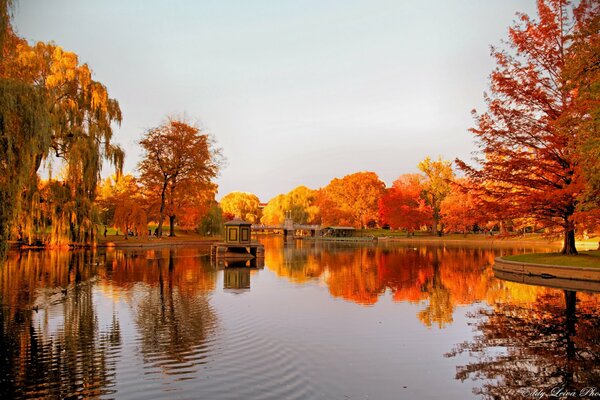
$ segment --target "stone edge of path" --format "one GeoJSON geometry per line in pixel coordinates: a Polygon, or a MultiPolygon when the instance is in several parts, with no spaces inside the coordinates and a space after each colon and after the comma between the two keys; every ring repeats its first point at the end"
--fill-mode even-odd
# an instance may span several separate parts
{"type": "Polygon", "coordinates": [[[565,266],[559,265],[530,263],[506,260],[501,257],[496,257],[493,269],[503,272],[534,276],[540,276],[546,278],[554,278],[600,282],[600,268],[590,267],[565,266]]]}

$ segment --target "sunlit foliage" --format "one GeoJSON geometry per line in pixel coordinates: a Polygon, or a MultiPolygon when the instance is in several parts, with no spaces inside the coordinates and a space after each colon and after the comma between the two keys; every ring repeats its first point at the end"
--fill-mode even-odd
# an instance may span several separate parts
{"type": "Polygon", "coordinates": [[[340,178],[335,178],[324,188],[319,192],[317,204],[319,208],[321,220],[324,225],[349,225],[357,227],[364,228],[369,224],[376,224],[378,220],[378,202],[385,190],[385,185],[374,172],[359,172],[340,178]]]}
{"type": "MultiPolygon", "coordinates": [[[[479,142],[481,152],[476,161],[482,168],[469,166],[458,159],[458,164],[473,179],[479,183],[484,196],[491,200],[491,211],[500,210],[515,217],[534,216],[547,226],[560,228],[564,235],[563,253],[575,255],[575,214],[585,200],[586,178],[578,148],[586,143],[595,146],[593,141],[581,140],[586,137],[597,137],[597,123],[587,124],[592,117],[589,107],[580,108],[578,90],[580,85],[567,82],[564,75],[567,62],[577,71],[579,63],[573,60],[586,53],[587,43],[582,48],[573,47],[573,36],[584,35],[577,43],[597,42],[597,32],[585,32],[588,21],[597,20],[599,4],[595,1],[582,1],[576,6],[565,0],[541,0],[537,2],[538,19],[534,20],[525,14],[519,14],[519,19],[509,31],[508,48],[491,50],[497,65],[491,76],[491,94],[485,96],[488,111],[476,115],[476,127],[471,130],[479,142]]],[[[582,81],[582,93],[590,93],[586,88],[586,78],[597,79],[597,72],[578,76],[582,81]]],[[[597,66],[597,54],[582,65],[597,66]]],[[[597,154],[597,149],[588,154],[597,154]]]]}
{"type": "Polygon", "coordinates": [[[486,224],[487,220],[485,216],[480,213],[479,204],[475,198],[474,194],[465,189],[470,186],[468,181],[464,178],[455,180],[452,184],[450,193],[443,200],[440,205],[440,215],[445,231],[450,232],[459,232],[466,233],[472,231],[475,225],[482,226],[486,224]]]}
{"type": "Polygon", "coordinates": [[[313,223],[317,223],[316,219],[318,214],[318,208],[316,205],[316,191],[310,189],[305,186],[299,186],[284,195],[279,195],[269,201],[263,210],[261,222],[268,225],[278,225],[283,223],[286,217],[286,213],[290,214],[293,221],[300,224],[313,223]]]}
{"type": "Polygon", "coordinates": [[[260,221],[260,212],[259,208],[260,202],[258,197],[251,193],[234,191],[224,196],[221,200],[219,204],[223,212],[226,219],[238,218],[253,223],[260,221]]]}
{"type": "Polygon", "coordinates": [[[144,151],[144,156],[139,165],[140,179],[146,191],[147,196],[153,199],[158,205],[158,223],[157,232],[161,237],[163,223],[166,215],[170,220],[170,236],[174,236],[174,229],[176,217],[191,203],[199,199],[208,199],[214,192],[217,186],[211,181],[218,175],[221,159],[219,149],[214,148],[212,138],[208,135],[203,133],[199,128],[184,121],[174,118],[169,118],[166,122],[157,127],[147,130],[140,144],[144,151]]]}
{"type": "Polygon", "coordinates": [[[436,160],[432,160],[428,156],[418,164],[418,168],[425,174],[426,178],[423,185],[423,195],[427,204],[431,207],[432,213],[432,234],[437,235],[441,218],[440,211],[442,202],[446,196],[450,193],[451,188],[451,184],[454,178],[454,174],[452,170],[451,162],[444,160],[440,157],[436,160]]]}
{"type": "Polygon", "coordinates": [[[100,187],[100,194],[98,198],[98,202],[104,214],[104,222],[113,226],[124,233],[126,240],[130,232],[138,236],[146,236],[147,232],[147,213],[145,208],[143,194],[136,178],[131,175],[124,175],[106,179],[100,187]]]}
{"type": "MultiPolygon", "coordinates": [[[[44,160],[61,159],[64,166],[65,201],[70,203],[69,211],[57,208],[50,217],[59,225],[66,227],[69,232],[60,232],[60,236],[69,235],[74,244],[89,244],[94,242],[96,225],[94,204],[96,189],[103,160],[108,160],[120,171],[125,153],[112,142],[112,124],[121,122],[121,112],[117,102],[109,97],[107,90],[102,84],[92,79],[92,72],[86,64],[80,65],[76,54],[65,51],[60,46],[40,42],[32,46],[12,33],[8,27],[8,34],[3,37],[4,47],[0,64],[0,78],[5,82],[12,81],[11,88],[21,87],[20,92],[29,91],[28,97],[18,100],[15,94],[3,101],[4,112],[11,112],[11,140],[18,140],[20,134],[15,129],[17,121],[15,110],[19,113],[35,111],[35,118],[38,124],[45,119],[46,128],[37,130],[27,138],[31,143],[21,143],[20,151],[27,152],[25,160],[30,179],[27,183],[20,183],[23,197],[18,219],[21,225],[16,229],[22,232],[34,225],[32,220],[37,212],[35,202],[37,171],[44,160]],[[49,129],[49,137],[43,133],[49,129]]],[[[31,122],[21,116],[18,123],[23,125],[20,129],[26,129],[31,122]]],[[[50,242],[56,242],[61,240],[51,235],[50,242]]],[[[24,237],[31,237],[33,232],[24,232],[24,237]]],[[[19,204],[18,200],[13,200],[8,204],[19,204]]]]}
{"type": "Polygon", "coordinates": [[[431,224],[432,208],[427,205],[423,195],[425,178],[421,175],[417,174],[407,174],[399,177],[379,200],[379,216],[382,224],[387,224],[393,229],[405,229],[409,233],[419,229],[420,227],[431,224]]]}
{"type": "Polygon", "coordinates": [[[38,154],[43,153],[48,149],[50,140],[49,117],[46,107],[46,97],[44,92],[38,88],[20,82],[12,79],[0,78],[0,260],[5,250],[10,231],[10,225],[21,208],[23,191],[27,190],[26,200],[33,201],[33,192],[37,191],[37,177],[34,172],[35,159],[38,154]]]}

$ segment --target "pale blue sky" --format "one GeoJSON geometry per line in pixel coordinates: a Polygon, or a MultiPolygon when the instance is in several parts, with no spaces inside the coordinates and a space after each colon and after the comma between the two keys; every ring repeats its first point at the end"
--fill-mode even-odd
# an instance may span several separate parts
{"type": "Polygon", "coordinates": [[[78,55],[93,68],[95,78],[108,86],[110,95],[119,101],[125,118],[113,137],[127,150],[126,171],[134,172],[140,155],[137,143],[145,129],[160,124],[167,115],[185,113],[214,135],[228,161],[218,180],[221,196],[235,190],[255,192],[264,202],[301,184],[317,189],[336,177],[363,170],[375,171],[389,186],[399,174],[416,172],[416,164],[426,156],[467,157],[475,148],[468,128],[472,126],[471,108],[483,109],[482,96],[494,65],[488,47],[503,40],[518,10],[534,15],[535,0],[435,0],[302,1],[276,0],[155,1],[127,0],[81,1],[19,0],[16,5],[14,24],[18,33],[31,41],[53,41],[78,55]]]}

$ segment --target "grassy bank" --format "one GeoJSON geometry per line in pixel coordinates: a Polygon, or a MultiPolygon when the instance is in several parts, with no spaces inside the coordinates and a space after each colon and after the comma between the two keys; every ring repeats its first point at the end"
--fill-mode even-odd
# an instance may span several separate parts
{"type": "MultiPolygon", "coordinates": [[[[421,241],[444,242],[458,242],[489,243],[524,243],[529,244],[558,246],[562,246],[562,239],[554,238],[550,238],[541,234],[508,234],[504,235],[476,234],[472,233],[464,234],[445,234],[442,236],[434,236],[427,232],[415,232],[414,235],[407,236],[406,232],[377,229],[367,229],[363,230],[357,230],[357,235],[362,236],[367,236],[386,237],[394,241],[423,242],[421,241]]],[[[594,234],[585,239],[577,238],[576,245],[578,249],[597,249],[600,238],[599,234],[594,234]]]]}
{"type": "Polygon", "coordinates": [[[504,260],[538,264],[544,264],[565,266],[588,267],[593,267],[600,268],[600,250],[591,250],[589,251],[583,251],[576,255],[569,256],[558,253],[545,253],[525,254],[503,257],[504,260]]]}
{"type": "Polygon", "coordinates": [[[221,238],[217,236],[204,236],[194,233],[190,233],[183,231],[176,232],[176,236],[172,237],[166,236],[159,238],[152,236],[139,237],[133,236],[126,237],[123,235],[107,234],[106,238],[102,235],[99,239],[99,246],[105,246],[109,247],[113,246],[117,247],[121,246],[152,245],[169,245],[204,242],[209,243],[221,240],[221,238]]]}

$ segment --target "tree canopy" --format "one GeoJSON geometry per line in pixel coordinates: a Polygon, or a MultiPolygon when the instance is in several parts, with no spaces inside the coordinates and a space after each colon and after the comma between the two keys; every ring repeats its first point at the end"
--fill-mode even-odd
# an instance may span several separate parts
{"type": "Polygon", "coordinates": [[[159,206],[157,234],[162,236],[162,227],[166,214],[170,219],[170,235],[174,236],[174,226],[176,217],[186,203],[186,196],[194,197],[206,191],[214,193],[216,186],[212,181],[218,175],[221,159],[219,149],[214,148],[212,138],[208,135],[203,133],[198,127],[176,118],[169,118],[166,122],[157,127],[147,130],[140,142],[144,152],[143,158],[139,165],[140,177],[142,183],[146,189],[148,196],[157,199],[159,206]]]}
{"type": "Polygon", "coordinates": [[[548,227],[560,227],[564,233],[563,253],[575,254],[575,215],[581,204],[586,183],[578,150],[583,135],[597,137],[597,129],[590,133],[588,124],[572,123],[574,119],[593,120],[590,110],[578,107],[579,93],[565,78],[565,67],[570,58],[578,58],[580,50],[573,46],[573,38],[583,33],[585,42],[592,37],[584,29],[598,14],[598,2],[582,1],[574,8],[565,0],[540,0],[537,4],[538,20],[533,19],[524,14],[519,14],[519,20],[510,28],[507,48],[492,48],[492,54],[496,61],[496,67],[491,76],[490,94],[485,96],[487,111],[476,115],[476,125],[472,130],[482,150],[476,161],[481,167],[471,166],[458,159],[458,164],[477,184],[483,195],[489,200],[490,210],[499,209],[510,217],[534,216],[548,227]]]}
{"type": "Polygon", "coordinates": [[[418,168],[424,173],[426,178],[423,184],[423,195],[427,204],[431,207],[432,223],[432,233],[437,236],[438,232],[441,217],[440,212],[442,203],[446,196],[450,193],[451,187],[451,183],[454,177],[450,161],[443,160],[440,156],[436,161],[430,159],[430,157],[427,157],[418,164],[418,168]]]}
{"type": "Polygon", "coordinates": [[[278,225],[284,223],[286,212],[290,212],[292,220],[296,223],[303,224],[310,223],[314,223],[318,214],[318,208],[316,205],[316,191],[310,189],[305,186],[299,186],[285,194],[280,194],[269,201],[263,210],[263,214],[260,221],[265,224],[271,224],[278,225]]]}
{"type": "Polygon", "coordinates": [[[346,223],[358,227],[364,228],[371,222],[378,221],[378,201],[385,189],[385,185],[374,172],[358,172],[353,174],[347,175],[342,178],[334,178],[322,191],[319,195],[319,199],[318,203],[320,210],[322,220],[324,224],[341,224],[346,223]]]}
{"type": "Polygon", "coordinates": [[[239,218],[251,223],[257,223],[260,219],[260,212],[259,207],[260,203],[259,199],[255,194],[244,192],[236,191],[229,193],[222,198],[220,202],[220,206],[227,219],[239,218]]]}
{"type": "Polygon", "coordinates": [[[423,196],[424,184],[425,178],[419,174],[406,174],[400,176],[379,200],[379,216],[382,223],[396,229],[401,228],[411,232],[431,223],[431,215],[432,211],[431,207],[427,205],[423,196]]]}

